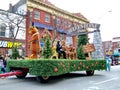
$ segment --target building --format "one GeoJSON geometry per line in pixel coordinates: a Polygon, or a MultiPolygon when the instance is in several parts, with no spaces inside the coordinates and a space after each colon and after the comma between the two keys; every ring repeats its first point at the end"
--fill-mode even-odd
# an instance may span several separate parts
{"type": "Polygon", "coordinates": [[[27,22],[26,29],[26,49],[28,56],[30,53],[30,45],[31,44],[27,43],[30,38],[29,33],[28,35],[28,30],[29,26],[33,25],[37,27],[39,31],[41,37],[43,32],[47,28],[50,33],[53,39],[54,38],[55,38],[59,40],[65,40],[67,45],[72,44],[76,47],[77,45],[77,36],[73,36],[74,32],[70,33],[72,34],[68,36],[67,34],[70,30],[70,28],[80,24],[86,23],[90,23],[89,22],[82,14],[78,13],[71,13],[67,11],[61,9],[57,7],[51,3],[47,0],[27,0],[27,10],[26,21],[27,19],[26,24],[27,22]]]}
{"type": "Polygon", "coordinates": [[[112,40],[113,43],[113,47],[112,48],[114,52],[117,52],[115,51],[120,52],[120,37],[114,37],[112,40]]]}
{"type": "Polygon", "coordinates": [[[102,41],[103,47],[104,57],[106,57],[106,55],[112,55],[113,53],[113,42],[111,41],[104,41],[103,43],[102,41]]]}
{"type": "Polygon", "coordinates": [[[21,0],[18,2],[14,5],[13,6],[10,2],[9,6],[9,10],[8,11],[12,13],[18,13],[24,15],[26,14],[26,7],[27,9],[26,4],[26,0],[21,0]]]}
{"type": "Polygon", "coordinates": [[[0,54],[4,55],[5,56],[6,54],[10,55],[12,54],[12,50],[13,44],[18,46],[19,51],[20,55],[22,55],[23,49],[25,45],[25,35],[26,37],[25,30],[25,25],[26,27],[25,22],[25,18],[24,20],[23,16],[13,13],[7,12],[9,11],[0,10],[0,54]]]}
{"type": "MultiPolygon", "coordinates": [[[[29,31],[29,27],[32,25],[36,26],[38,29],[41,37],[43,32],[46,28],[49,31],[52,37],[52,38],[60,40],[65,40],[67,45],[72,44],[76,47],[77,45],[77,36],[74,35],[74,32],[71,33],[71,35],[67,35],[70,30],[71,27],[74,27],[80,24],[89,23],[89,21],[80,13],[71,13],[67,11],[61,9],[57,7],[47,0],[20,0],[18,3],[13,6],[10,3],[10,7],[9,11],[16,13],[23,13],[21,12],[25,11],[26,19],[26,43],[25,47],[26,53],[29,57],[30,53],[30,43],[28,43],[28,41],[30,38],[28,31],[29,31]]],[[[75,27],[74,29],[76,29],[75,27]]]]}
{"type": "Polygon", "coordinates": [[[104,58],[106,55],[110,55],[120,52],[120,37],[114,37],[114,39],[113,37],[111,41],[104,41],[103,44],[104,54],[104,58]]]}

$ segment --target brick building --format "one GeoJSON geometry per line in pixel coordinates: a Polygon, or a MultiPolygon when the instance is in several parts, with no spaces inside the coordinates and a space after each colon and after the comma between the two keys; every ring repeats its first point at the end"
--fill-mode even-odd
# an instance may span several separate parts
{"type": "Polygon", "coordinates": [[[72,44],[76,47],[77,45],[77,36],[74,36],[74,32],[70,35],[68,36],[67,34],[70,28],[80,24],[86,23],[90,23],[89,22],[81,13],[71,13],[67,11],[61,9],[57,7],[47,0],[20,0],[18,3],[13,6],[10,3],[9,11],[14,12],[12,13],[16,13],[16,12],[20,14],[25,12],[26,18],[26,42],[25,47],[26,45],[25,49],[26,48],[25,50],[27,55],[29,56],[30,54],[30,43],[28,43],[28,41],[30,38],[28,31],[29,27],[32,25],[36,26],[38,29],[41,37],[43,31],[46,29],[48,29],[48,30],[51,34],[52,38],[56,37],[56,39],[61,40],[65,40],[67,45],[72,44]],[[55,36],[54,32],[57,32],[57,35],[55,36]],[[21,6],[22,8],[22,9],[20,8],[21,6]]]}
{"type": "Polygon", "coordinates": [[[112,41],[106,41],[102,42],[103,45],[104,57],[106,57],[106,55],[110,55],[113,54],[113,47],[112,43],[113,45],[112,41]]]}
{"type": "Polygon", "coordinates": [[[104,41],[103,43],[104,57],[107,55],[111,55],[115,53],[116,52],[120,52],[120,37],[114,37],[114,39],[113,37],[111,41],[104,41]]]}
{"type": "Polygon", "coordinates": [[[54,32],[57,31],[57,36],[56,38],[60,40],[65,40],[67,44],[73,44],[76,48],[77,44],[77,36],[71,35],[73,34],[72,32],[70,36],[67,35],[68,31],[70,28],[80,24],[86,23],[90,23],[89,22],[84,16],[79,13],[71,13],[67,11],[61,9],[52,4],[47,0],[27,0],[27,7],[26,24],[27,24],[26,27],[26,51],[29,56],[30,52],[30,43],[29,45],[28,41],[30,38],[29,34],[28,33],[28,29],[31,24],[32,24],[38,28],[40,35],[41,36],[43,31],[46,29],[48,29],[51,34],[52,38],[56,37],[55,36],[54,32]]]}

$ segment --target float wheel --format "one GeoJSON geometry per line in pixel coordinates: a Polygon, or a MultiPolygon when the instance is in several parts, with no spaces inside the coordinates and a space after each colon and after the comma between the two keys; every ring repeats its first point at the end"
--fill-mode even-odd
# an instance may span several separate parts
{"type": "Polygon", "coordinates": [[[20,79],[21,79],[25,78],[28,72],[28,69],[24,69],[20,70],[22,73],[18,75],[15,76],[20,79]]]}
{"type": "Polygon", "coordinates": [[[87,76],[91,76],[94,75],[94,70],[88,70],[90,71],[86,71],[87,76]]]}
{"type": "Polygon", "coordinates": [[[50,77],[48,76],[37,76],[37,80],[41,82],[42,83],[47,83],[48,82],[50,77]]]}

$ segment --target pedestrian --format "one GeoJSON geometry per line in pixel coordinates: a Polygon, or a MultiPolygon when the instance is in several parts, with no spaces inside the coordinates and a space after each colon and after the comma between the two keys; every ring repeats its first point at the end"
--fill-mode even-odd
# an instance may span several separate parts
{"type": "Polygon", "coordinates": [[[1,72],[0,73],[5,73],[7,71],[5,69],[6,61],[5,61],[3,56],[1,54],[0,57],[0,70],[1,72]]]}
{"type": "Polygon", "coordinates": [[[111,59],[109,55],[107,55],[106,58],[106,70],[109,71],[110,71],[111,67],[111,59]]]}
{"type": "Polygon", "coordinates": [[[4,64],[4,69],[6,73],[7,71],[7,60],[9,59],[7,54],[5,58],[3,58],[4,64]]]}
{"type": "Polygon", "coordinates": [[[4,73],[4,62],[2,56],[0,54],[0,75],[3,71],[4,73]]]}

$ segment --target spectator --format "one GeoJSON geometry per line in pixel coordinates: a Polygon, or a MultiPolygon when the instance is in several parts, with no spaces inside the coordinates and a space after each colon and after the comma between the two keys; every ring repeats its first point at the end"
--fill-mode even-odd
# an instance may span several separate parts
{"type": "Polygon", "coordinates": [[[4,74],[6,72],[4,66],[5,62],[3,57],[0,55],[0,75],[3,71],[4,74]]]}
{"type": "Polygon", "coordinates": [[[106,65],[107,71],[110,71],[111,65],[111,59],[109,55],[107,56],[106,57],[106,65]]]}

